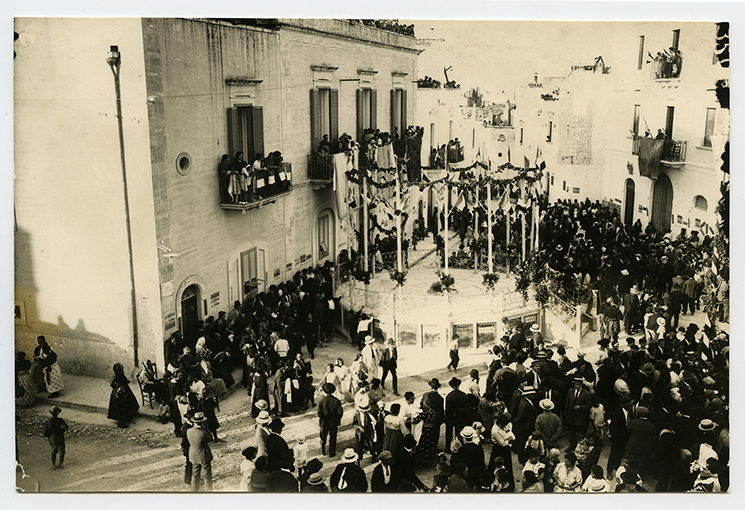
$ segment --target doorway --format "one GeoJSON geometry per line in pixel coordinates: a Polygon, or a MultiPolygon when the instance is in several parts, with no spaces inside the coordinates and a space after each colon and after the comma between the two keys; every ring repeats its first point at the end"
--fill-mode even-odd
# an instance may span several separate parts
{"type": "Polygon", "coordinates": [[[653,193],[652,216],[652,223],[659,232],[665,232],[671,229],[671,222],[673,195],[673,191],[672,184],[668,176],[664,173],[660,173],[658,178],[655,183],[653,193]]]}
{"type": "Polygon", "coordinates": [[[627,228],[631,228],[633,224],[634,209],[635,189],[635,184],[633,179],[627,178],[625,184],[625,196],[624,219],[624,223],[627,228]]]}
{"type": "Polygon", "coordinates": [[[186,344],[192,346],[196,345],[197,324],[200,319],[199,314],[200,290],[197,285],[190,285],[184,291],[181,298],[181,330],[186,344]]]}

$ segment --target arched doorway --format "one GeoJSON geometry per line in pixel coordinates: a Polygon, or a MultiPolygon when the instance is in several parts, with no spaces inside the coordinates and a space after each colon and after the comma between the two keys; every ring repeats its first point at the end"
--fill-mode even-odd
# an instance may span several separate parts
{"type": "Polygon", "coordinates": [[[185,342],[189,345],[194,345],[196,341],[197,323],[200,319],[199,314],[200,292],[199,286],[195,285],[190,285],[184,291],[181,297],[181,329],[185,342]]]}
{"type": "Polygon", "coordinates": [[[335,261],[335,226],[333,209],[325,209],[319,213],[317,221],[317,259],[318,263],[322,263],[328,260],[335,261]]]}
{"type": "Polygon", "coordinates": [[[670,230],[671,226],[671,221],[673,197],[673,191],[672,184],[668,176],[664,173],[660,173],[654,185],[652,209],[652,222],[658,231],[664,232],[670,230]]]}
{"type": "Polygon", "coordinates": [[[633,224],[634,210],[635,188],[635,184],[633,179],[629,178],[625,180],[625,196],[624,219],[624,224],[630,228],[633,224]]]}

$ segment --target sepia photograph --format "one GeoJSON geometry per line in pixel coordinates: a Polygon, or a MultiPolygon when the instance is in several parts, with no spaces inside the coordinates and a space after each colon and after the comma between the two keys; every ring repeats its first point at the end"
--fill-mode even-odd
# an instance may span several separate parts
{"type": "Polygon", "coordinates": [[[15,492],[33,500],[33,494],[286,493],[416,494],[433,493],[726,493],[730,491],[730,19],[726,17],[617,21],[501,19],[496,15],[437,19],[305,17],[245,18],[249,7],[226,17],[13,16],[12,104],[15,427],[15,492]]]}

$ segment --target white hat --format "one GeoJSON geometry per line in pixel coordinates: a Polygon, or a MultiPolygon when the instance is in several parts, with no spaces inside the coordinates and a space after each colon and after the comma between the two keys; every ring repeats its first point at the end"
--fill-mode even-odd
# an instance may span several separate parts
{"type": "Polygon", "coordinates": [[[369,345],[375,342],[374,338],[372,336],[368,335],[365,338],[365,344],[368,345],[369,345]]]}
{"type": "Polygon", "coordinates": [[[352,463],[358,460],[359,455],[355,452],[353,448],[346,448],[343,456],[341,460],[345,463],[352,463]]]}
{"type": "Polygon", "coordinates": [[[461,435],[465,441],[472,441],[475,435],[475,431],[474,428],[470,426],[465,426],[461,431],[461,435]]]}

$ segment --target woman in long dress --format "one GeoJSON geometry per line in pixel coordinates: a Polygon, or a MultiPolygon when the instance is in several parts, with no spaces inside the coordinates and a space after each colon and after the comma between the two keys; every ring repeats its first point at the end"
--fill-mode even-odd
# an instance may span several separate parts
{"type": "Polygon", "coordinates": [[[110,385],[112,389],[109,404],[108,413],[107,415],[108,419],[116,420],[118,427],[123,428],[129,427],[128,423],[136,414],[139,408],[139,405],[135,396],[129,386],[129,381],[125,375],[122,363],[116,363],[113,367],[114,375],[110,381],[110,385]]]}
{"type": "Polygon", "coordinates": [[[27,361],[25,352],[17,352],[15,369],[16,375],[16,397],[15,401],[17,406],[29,406],[34,403],[36,396],[36,387],[29,372],[32,363],[28,360],[27,361]]]}
{"type": "Polygon", "coordinates": [[[64,388],[64,383],[62,379],[61,369],[57,363],[57,355],[46,341],[44,336],[41,335],[37,338],[38,344],[34,351],[34,362],[30,371],[32,378],[37,385],[37,391],[41,391],[43,387],[50,393],[49,398],[53,398],[59,396],[60,390],[64,388]]]}
{"type": "Polygon", "coordinates": [[[429,401],[425,399],[421,404],[422,430],[415,454],[416,460],[421,463],[431,463],[437,461],[438,448],[437,447],[439,441],[440,431],[440,425],[437,420],[436,412],[431,406],[429,401]]]}
{"type": "Polygon", "coordinates": [[[382,446],[382,450],[387,450],[394,456],[393,460],[395,463],[395,454],[398,446],[403,440],[404,435],[408,433],[403,417],[400,414],[401,406],[397,403],[393,403],[390,408],[390,413],[384,419],[384,425],[385,433],[382,446]]]}

